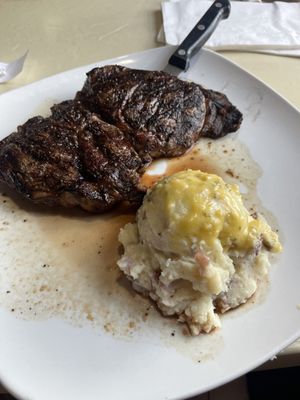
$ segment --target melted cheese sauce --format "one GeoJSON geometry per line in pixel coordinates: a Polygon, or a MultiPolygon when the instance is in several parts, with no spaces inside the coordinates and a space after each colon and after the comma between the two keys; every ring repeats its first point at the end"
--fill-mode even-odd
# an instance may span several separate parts
{"type": "Polygon", "coordinates": [[[198,171],[187,170],[160,180],[156,185],[154,190],[150,191],[147,195],[144,203],[140,210],[140,214],[147,216],[148,223],[152,232],[168,230],[168,242],[172,243],[172,251],[181,253],[182,243],[191,247],[194,239],[198,241],[205,240],[208,245],[212,246],[216,239],[220,240],[224,249],[247,250],[254,248],[261,236],[273,251],[277,252],[281,250],[281,246],[276,235],[263,220],[253,218],[245,207],[237,184],[226,183],[219,176],[198,171]],[[152,229],[151,228],[155,221],[156,226],[152,229]]]}

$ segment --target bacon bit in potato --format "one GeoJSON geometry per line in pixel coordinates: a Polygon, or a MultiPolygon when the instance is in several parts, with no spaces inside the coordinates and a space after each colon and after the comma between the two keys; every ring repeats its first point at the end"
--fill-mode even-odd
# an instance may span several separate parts
{"type": "Polygon", "coordinates": [[[207,267],[209,263],[209,259],[204,253],[199,250],[195,253],[194,259],[195,258],[196,263],[198,264],[200,268],[199,269],[200,274],[202,274],[203,270],[207,267]]]}

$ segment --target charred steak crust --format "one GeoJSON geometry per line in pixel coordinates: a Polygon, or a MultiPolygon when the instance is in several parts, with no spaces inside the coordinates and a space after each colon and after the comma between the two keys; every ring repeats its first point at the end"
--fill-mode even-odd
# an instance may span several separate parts
{"type": "Polygon", "coordinates": [[[1,142],[0,147],[0,179],[26,197],[37,203],[52,205],[73,206],[79,206],[88,211],[100,212],[108,210],[121,201],[127,201],[139,204],[145,194],[138,188],[139,178],[138,172],[143,166],[143,162],[119,129],[103,121],[99,117],[83,108],[79,102],[67,101],[53,107],[53,113],[49,118],[35,117],[29,120],[15,132],[1,142]]]}
{"type": "Polygon", "coordinates": [[[201,134],[202,136],[207,137],[214,139],[217,139],[229,133],[234,132],[240,127],[242,120],[242,115],[240,111],[234,106],[231,103],[226,96],[222,93],[202,88],[203,93],[206,99],[206,113],[205,120],[201,134]]]}
{"type": "Polygon", "coordinates": [[[87,78],[83,88],[76,96],[87,108],[101,115],[102,118],[114,124],[130,136],[132,143],[139,153],[150,154],[152,158],[177,156],[182,154],[196,142],[200,136],[204,136],[216,139],[238,129],[242,121],[242,115],[236,107],[232,105],[224,94],[206,89],[192,82],[183,81],[162,71],[152,71],[136,70],[116,65],[109,65],[100,68],[96,68],[87,73],[87,78]]]}
{"type": "Polygon", "coordinates": [[[134,70],[115,65],[92,69],[87,75],[87,79],[82,91],[77,93],[77,98],[87,107],[102,116],[102,118],[112,123],[128,134],[133,145],[139,153],[150,154],[153,158],[177,156],[182,154],[198,140],[205,118],[205,98],[199,86],[193,83],[186,82],[163,72],[153,71],[134,70]]]}
{"type": "Polygon", "coordinates": [[[60,205],[66,207],[78,206],[90,212],[105,212],[121,202],[140,205],[146,189],[140,187],[140,177],[146,166],[155,158],[181,155],[197,141],[200,136],[217,138],[238,129],[242,120],[242,115],[229,101],[224,94],[205,89],[194,83],[184,81],[163,72],[135,70],[115,65],[94,69],[87,74],[87,78],[82,90],[77,93],[75,100],[65,101],[52,107],[50,117],[45,118],[38,116],[30,119],[15,132],[0,142],[0,180],[33,202],[49,205],[60,205]]]}

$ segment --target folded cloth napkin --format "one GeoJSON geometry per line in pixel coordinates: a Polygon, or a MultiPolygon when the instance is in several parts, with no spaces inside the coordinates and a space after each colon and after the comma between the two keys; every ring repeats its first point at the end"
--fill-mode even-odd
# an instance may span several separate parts
{"type": "MultiPolygon", "coordinates": [[[[231,13],[227,20],[222,21],[204,47],[216,50],[233,50],[259,52],[300,57],[300,2],[294,3],[277,2],[271,3],[249,2],[231,1],[231,13]]],[[[166,44],[179,45],[211,5],[213,1],[199,0],[173,0],[162,3],[163,24],[164,36],[166,44]]],[[[162,35],[158,35],[158,40],[163,39],[162,35]]]]}

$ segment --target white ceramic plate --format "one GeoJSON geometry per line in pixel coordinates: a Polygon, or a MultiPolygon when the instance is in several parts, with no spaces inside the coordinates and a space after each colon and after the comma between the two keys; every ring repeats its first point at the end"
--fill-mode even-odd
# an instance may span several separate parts
{"type": "MultiPolygon", "coordinates": [[[[0,379],[18,398],[35,400],[102,399],[110,400],[127,399],[135,400],[174,399],[185,398],[208,390],[232,380],[268,360],[300,335],[300,312],[297,306],[300,302],[299,234],[300,218],[299,208],[300,200],[299,178],[300,164],[300,115],[292,106],[262,83],[241,69],[215,53],[203,51],[187,74],[187,78],[205,85],[210,88],[225,92],[244,114],[244,121],[239,133],[240,140],[246,144],[255,161],[262,167],[263,174],[259,180],[258,191],[263,203],[278,219],[284,241],[284,250],[277,263],[272,266],[270,276],[270,286],[265,299],[257,305],[222,318],[223,324],[222,330],[206,337],[188,338],[181,335],[181,330],[167,340],[162,331],[167,331],[173,322],[169,322],[167,327],[160,322],[163,318],[158,316],[153,324],[141,323],[138,330],[126,335],[114,334],[100,324],[88,324],[85,319],[73,324],[52,312],[45,318],[31,319],[10,311],[2,304],[0,310],[0,379]]],[[[82,85],[90,65],[54,76],[0,96],[0,132],[1,138],[9,134],[18,125],[47,105],[72,97],[82,85]]],[[[33,246],[35,257],[42,262],[41,255],[51,251],[44,237],[43,244],[34,250],[34,243],[28,244],[25,233],[11,241],[10,247],[3,247],[6,236],[5,225],[0,240],[1,257],[0,282],[1,299],[5,299],[4,293],[12,283],[7,276],[9,269],[23,262],[17,255],[28,254],[28,246],[33,246]]],[[[130,67],[149,69],[158,69],[164,67],[172,48],[160,48],[103,62],[97,64],[117,63],[130,67]]],[[[34,219],[40,218],[54,229],[58,217],[42,213],[34,219]]],[[[9,290],[19,292],[20,310],[24,305],[27,297],[21,298],[22,282],[16,282],[16,286],[9,290]]],[[[22,222],[14,220],[14,227],[7,231],[8,236],[18,232],[22,222]]],[[[89,260],[89,248],[85,247],[82,251],[84,259],[89,260]]],[[[34,210],[24,208],[21,215],[30,215],[34,210]]],[[[84,217],[80,216],[82,229],[86,229],[84,217]]],[[[25,268],[29,268],[28,259],[23,259],[25,268]]],[[[73,225],[70,216],[70,230],[78,225],[73,225]]],[[[26,277],[33,282],[36,276],[26,277]]],[[[79,284],[73,292],[80,292],[79,284]]],[[[40,310],[44,304],[40,303],[36,309],[40,310]]],[[[74,237],[78,237],[78,231],[74,230],[74,237]]],[[[136,297],[131,303],[142,300],[136,297]]],[[[18,202],[14,210],[18,213],[18,202]]],[[[65,284],[61,278],[61,288],[65,284]]],[[[45,230],[41,229],[39,237],[45,230]]],[[[47,298],[51,300],[50,292],[47,298]]]]}

